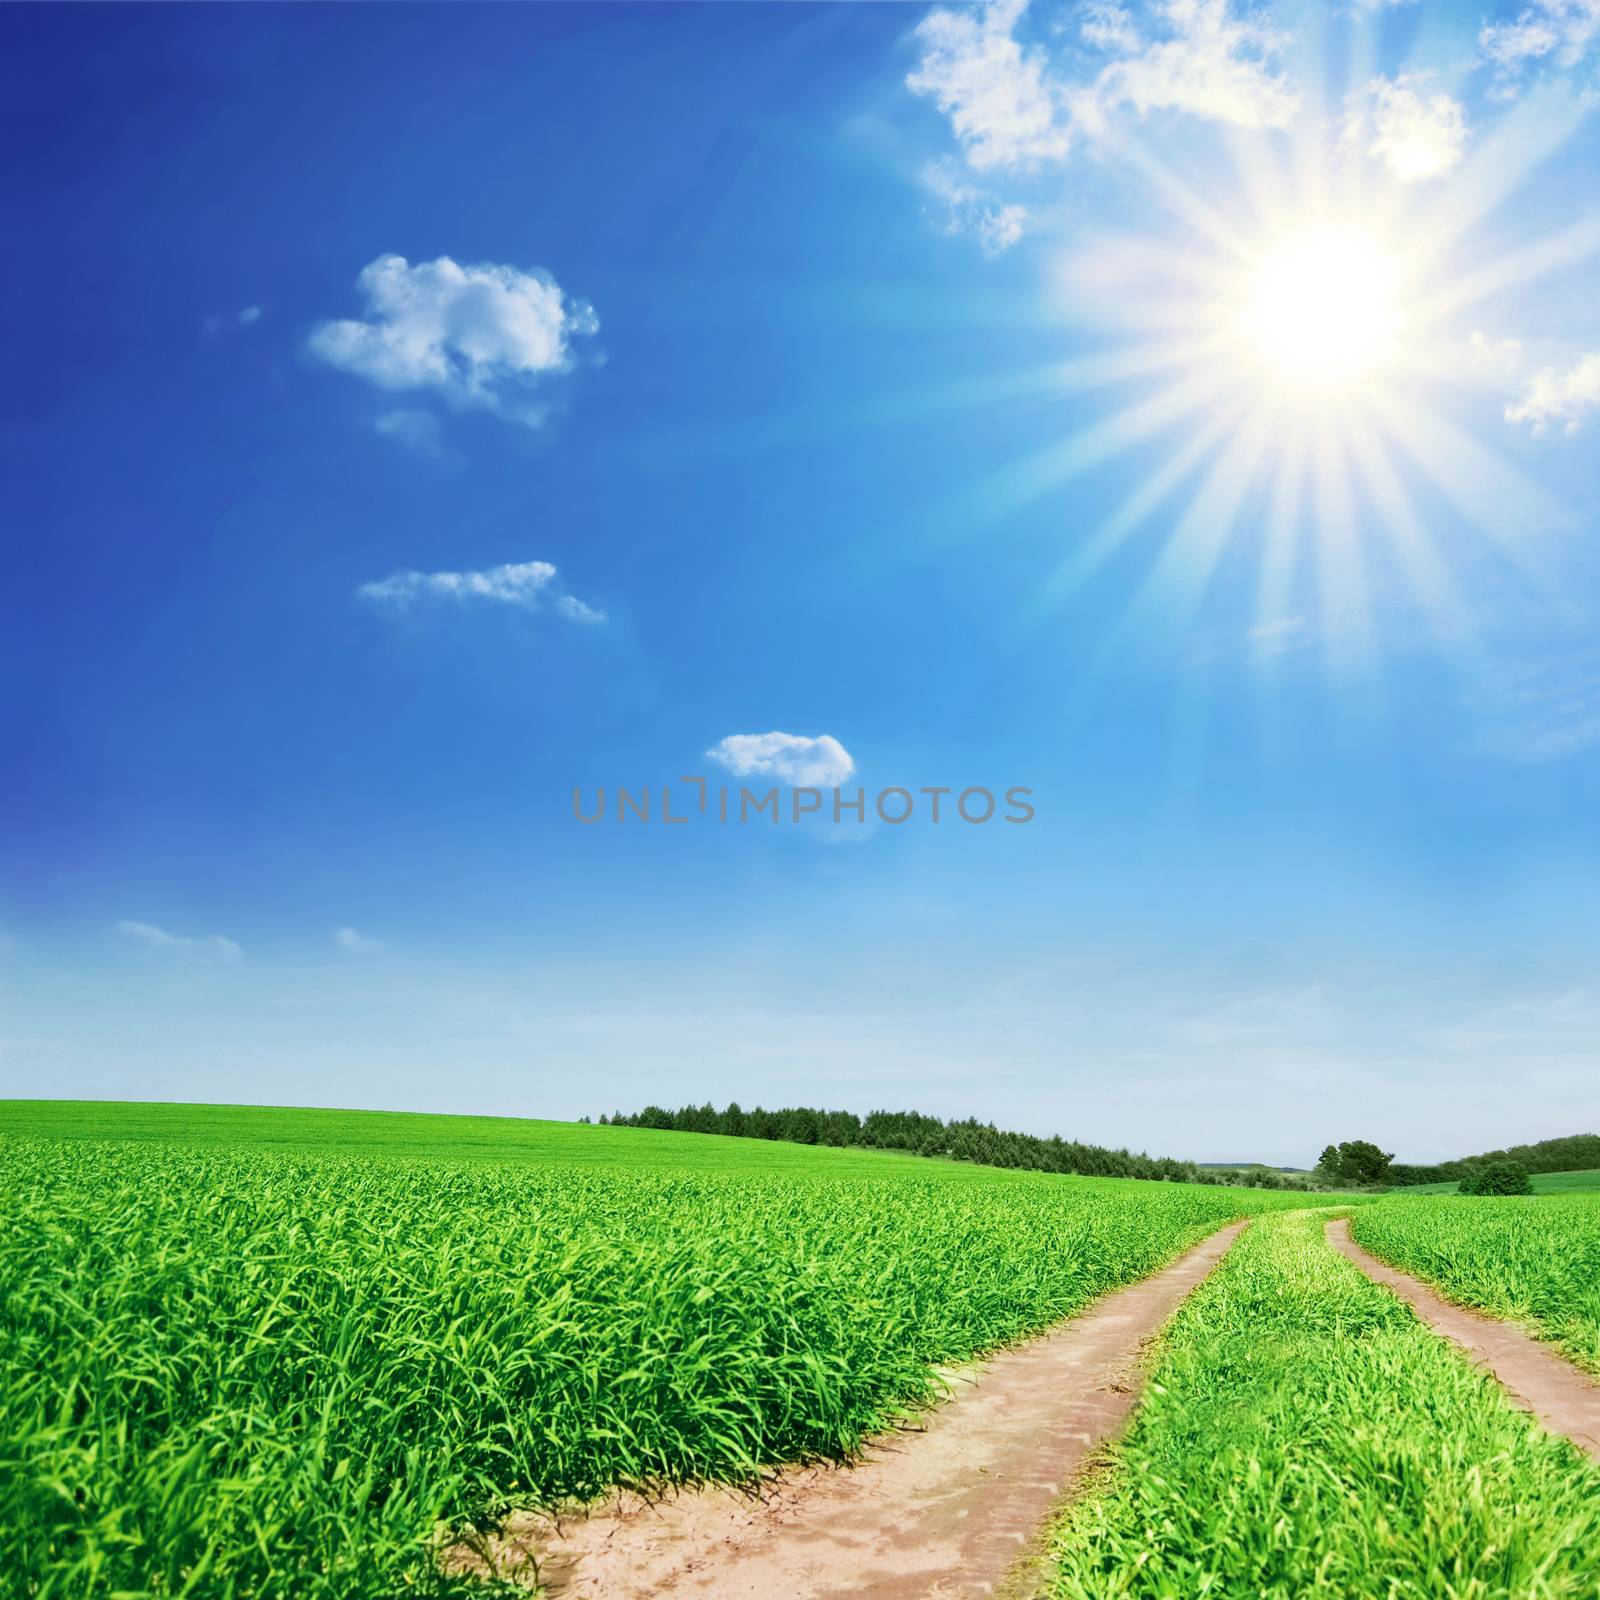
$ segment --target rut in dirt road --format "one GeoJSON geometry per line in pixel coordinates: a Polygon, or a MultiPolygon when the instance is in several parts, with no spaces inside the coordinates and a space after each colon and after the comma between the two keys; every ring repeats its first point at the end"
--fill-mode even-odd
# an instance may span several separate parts
{"type": "Polygon", "coordinates": [[[1593,1458],[1600,1461],[1600,1386],[1554,1351],[1511,1325],[1448,1302],[1422,1282],[1375,1259],[1354,1242],[1347,1218],[1327,1224],[1327,1241],[1375,1281],[1405,1300],[1430,1327],[1462,1347],[1474,1362],[1496,1378],[1516,1405],[1532,1413],[1548,1431],[1564,1435],[1593,1458]]]}
{"type": "MultiPolygon", "coordinates": [[[[629,1496],[578,1517],[521,1516],[492,1544],[502,1572],[519,1564],[563,1600],[645,1600],[665,1596],[717,1600],[942,1600],[995,1595],[1024,1560],[1026,1551],[1095,1449],[1118,1432],[1136,1404],[1140,1350],[1216,1265],[1245,1224],[1221,1230],[1153,1277],[1114,1292],[1031,1343],[1001,1353],[959,1380],[956,1394],[917,1427],[870,1440],[857,1464],[788,1469],[768,1479],[759,1497],[720,1489],[691,1490],[654,1504],[629,1496]]],[[[446,1558],[454,1570],[485,1570],[459,1545],[446,1558]]]]}

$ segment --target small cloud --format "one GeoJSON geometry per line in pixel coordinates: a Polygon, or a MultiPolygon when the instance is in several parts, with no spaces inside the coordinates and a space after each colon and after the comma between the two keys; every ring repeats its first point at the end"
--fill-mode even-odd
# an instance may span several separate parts
{"type": "Polygon", "coordinates": [[[1084,42],[1103,51],[1132,54],[1141,47],[1142,40],[1129,7],[1114,0],[1088,0],[1083,7],[1079,33],[1084,42]]]}
{"type": "Polygon", "coordinates": [[[572,621],[583,624],[594,624],[606,621],[605,614],[573,596],[564,594],[557,597],[554,602],[555,609],[562,615],[572,621]]]}
{"type": "Polygon", "coordinates": [[[202,331],[209,337],[216,337],[231,326],[247,327],[258,321],[263,314],[261,306],[251,305],[229,314],[213,313],[206,316],[202,322],[202,331]]]}
{"type": "Polygon", "coordinates": [[[1495,341],[1481,331],[1474,331],[1470,337],[1474,366],[1481,371],[1503,379],[1514,377],[1523,367],[1523,347],[1520,341],[1509,338],[1495,341]]]}
{"type": "Polygon", "coordinates": [[[1007,204],[986,196],[962,179],[953,162],[940,160],[928,164],[923,173],[924,184],[931,196],[942,204],[944,211],[944,231],[947,235],[970,234],[976,238],[985,254],[992,257],[1003,253],[1022,237],[1028,217],[1026,209],[1018,204],[1007,204]]]}
{"type": "Polygon", "coordinates": [[[1568,69],[1580,63],[1600,33],[1600,0],[1534,0],[1508,22],[1484,22],[1478,38],[1483,56],[1497,68],[1497,86],[1501,97],[1514,95],[1530,68],[1549,63],[1568,69]]]}
{"type": "MultiPolygon", "coordinates": [[[[1372,136],[1367,149],[1384,162],[1395,177],[1406,184],[1440,176],[1458,164],[1465,150],[1468,128],[1464,106],[1443,92],[1424,97],[1415,86],[1424,83],[1424,75],[1412,74],[1393,79],[1373,78],[1366,91],[1372,136]]],[[[1357,113],[1355,126],[1367,120],[1357,113]]]]}
{"type": "Polygon", "coordinates": [[[591,624],[603,622],[606,615],[556,588],[557,569],[548,562],[530,561],[475,571],[399,572],[383,580],[361,584],[356,592],[359,597],[391,611],[402,612],[425,601],[485,601],[514,606],[529,611],[551,610],[573,622],[591,624]]]}
{"type": "Polygon", "coordinates": [[[337,948],[346,952],[363,955],[383,953],[385,946],[381,941],[363,934],[351,927],[343,926],[334,929],[332,933],[333,941],[337,948]]]}
{"type": "Polygon", "coordinates": [[[368,320],[344,319],[320,323],[312,332],[308,347],[317,358],[390,391],[432,389],[454,406],[486,409],[534,427],[543,420],[547,408],[529,398],[535,384],[570,370],[573,363],[571,340],[597,332],[598,320],[586,302],[569,300],[549,273],[489,263],[462,266],[447,256],[412,266],[402,256],[386,254],[364,268],[356,281],[366,303],[368,320]]]}
{"type": "Polygon", "coordinates": [[[439,459],[447,454],[443,441],[441,423],[433,413],[419,408],[402,408],[380,414],[374,421],[374,427],[379,434],[391,439],[423,455],[439,459]]]}
{"type": "Polygon", "coordinates": [[[198,938],[176,935],[155,925],[139,921],[126,920],[115,923],[115,932],[149,949],[180,955],[205,957],[230,962],[239,959],[244,952],[236,942],[219,935],[198,938]]]}
{"type": "Polygon", "coordinates": [[[946,116],[971,168],[979,171],[1000,167],[1027,167],[1064,158],[1070,145],[1070,129],[1061,111],[1056,92],[1047,79],[1043,53],[1022,48],[1012,31],[1026,7],[1026,0],[1000,0],[975,11],[934,9],[914,30],[923,52],[919,65],[905,80],[912,93],[931,98],[946,116]]]}
{"type": "Polygon", "coordinates": [[[1583,418],[1600,404],[1600,351],[1583,355],[1566,371],[1550,366],[1538,372],[1526,386],[1521,396],[1506,407],[1505,416],[1508,422],[1529,424],[1536,434],[1555,423],[1568,435],[1577,432],[1583,418]]]}
{"type": "Polygon", "coordinates": [[[1308,647],[1313,641],[1312,632],[1304,616],[1296,614],[1270,619],[1254,625],[1249,631],[1249,639],[1254,654],[1259,658],[1283,656],[1308,647]]]}
{"type": "Polygon", "coordinates": [[[759,776],[772,778],[791,786],[825,788],[840,785],[855,771],[855,762],[841,744],[831,736],[806,737],[779,732],[727,736],[705,754],[739,777],[759,776]]]}

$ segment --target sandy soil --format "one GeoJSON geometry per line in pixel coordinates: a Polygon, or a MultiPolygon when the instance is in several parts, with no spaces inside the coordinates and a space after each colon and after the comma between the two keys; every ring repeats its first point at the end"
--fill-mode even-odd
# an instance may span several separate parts
{"type": "MultiPolygon", "coordinates": [[[[1244,1224],[1223,1229],[1152,1278],[1114,1292],[1055,1330],[958,1375],[956,1393],[915,1427],[874,1439],[854,1466],[788,1469],[769,1478],[758,1495],[699,1488],[653,1503],[629,1495],[577,1516],[524,1515],[493,1543],[494,1560],[568,1600],[646,1600],[666,1596],[716,1600],[937,1600],[1029,1592],[1038,1557],[1032,1542],[1097,1448],[1121,1429],[1136,1402],[1140,1350],[1223,1255],[1244,1224]]],[[[446,1559],[453,1568],[483,1570],[481,1560],[458,1545],[446,1559]]]]}
{"type": "Polygon", "coordinates": [[[1327,1236],[1330,1244],[1372,1278],[1405,1300],[1430,1326],[1462,1347],[1475,1363],[1497,1378],[1515,1404],[1533,1413],[1547,1430],[1565,1435],[1589,1455],[1600,1461],[1600,1386],[1553,1350],[1511,1325],[1448,1302],[1422,1282],[1375,1259],[1354,1242],[1347,1219],[1328,1223],[1327,1236]]]}

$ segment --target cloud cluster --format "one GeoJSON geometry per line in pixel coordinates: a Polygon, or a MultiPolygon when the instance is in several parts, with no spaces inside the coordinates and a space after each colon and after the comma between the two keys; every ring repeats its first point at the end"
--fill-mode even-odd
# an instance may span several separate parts
{"type": "Polygon", "coordinates": [[[831,736],[804,737],[781,732],[760,734],[738,734],[725,737],[705,754],[738,777],[764,776],[795,787],[830,788],[843,783],[855,770],[854,761],[842,745],[831,736]]]}
{"type": "Polygon", "coordinates": [[[1506,407],[1505,416],[1512,423],[1527,423],[1538,433],[1555,424],[1569,434],[1577,431],[1584,416],[1600,406],[1600,351],[1582,355],[1571,367],[1564,369],[1550,367],[1541,370],[1528,382],[1520,396],[1506,407]]]}
{"type": "Polygon", "coordinates": [[[551,611],[579,624],[604,622],[604,613],[559,590],[556,567],[544,561],[505,564],[477,571],[398,572],[383,580],[364,583],[357,588],[358,597],[392,611],[405,611],[417,604],[430,601],[488,601],[532,611],[551,611]]]}
{"type": "MultiPolygon", "coordinates": [[[[921,57],[905,81],[912,92],[932,101],[947,118],[968,172],[987,180],[1030,175],[1064,161],[1080,138],[1101,140],[1121,115],[1169,110],[1250,128],[1285,126],[1298,108],[1300,94],[1273,65],[1284,38],[1253,15],[1237,13],[1231,0],[1153,0],[1138,13],[1120,0],[1089,0],[1077,9],[1076,45],[1057,27],[1050,44],[1026,44],[1017,36],[1029,0],[996,0],[972,11],[935,7],[914,30],[921,57]]],[[[1022,236],[1029,219],[1025,206],[983,192],[948,159],[923,170],[923,184],[941,204],[946,233],[972,233],[988,255],[1000,254],[1022,236]]]]}
{"type": "Polygon", "coordinates": [[[538,382],[571,369],[573,338],[594,333],[599,324],[587,303],[568,300],[549,273],[494,264],[462,265],[447,256],[413,266],[399,255],[384,255],[364,268],[356,281],[366,304],[367,319],[323,321],[311,333],[308,347],[317,358],[390,391],[433,390],[454,406],[485,408],[529,424],[541,422],[545,410],[530,399],[538,382]]]}
{"type": "Polygon", "coordinates": [[[149,949],[176,955],[208,958],[225,961],[235,961],[243,955],[242,948],[235,942],[219,935],[198,938],[176,935],[155,925],[139,921],[126,920],[115,923],[115,932],[149,949]]]}
{"type": "Polygon", "coordinates": [[[1568,68],[1579,64],[1600,34],[1600,0],[1534,0],[1509,21],[1483,24],[1478,40],[1484,56],[1499,69],[1502,93],[1513,93],[1517,82],[1531,66],[1548,63],[1568,68]]]}
{"type": "Polygon", "coordinates": [[[1097,7],[1096,11],[1120,13],[1109,31],[1103,16],[1090,19],[1086,42],[1106,41],[1119,55],[1075,101],[1078,121],[1101,129],[1116,110],[1129,105],[1142,115],[1156,109],[1169,109],[1248,128],[1283,127],[1291,120],[1300,103],[1299,91],[1279,74],[1272,62],[1285,43],[1284,36],[1254,16],[1235,14],[1229,0],[1163,0],[1153,8],[1158,31],[1141,35],[1126,7],[1097,7]]]}
{"type": "Polygon", "coordinates": [[[1012,33],[1026,6],[1027,0],[999,0],[977,11],[932,10],[919,25],[915,34],[922,47],[922,60],[906,80],[911,92],[931,98],[948,118],[968,164],[977,172],[996,167],[1019,167],[1062,158],[1068,153],[1071,132],[1061,117],[1058,88],[1046,80],[1046,62],[1040,51],[1023,49],[1012,33]]]}
{"type": "Polygon", "coordinates": [[[987,196],[962,178],[954,162],[945,159],[928,163],[923,172],[923,182],[931,197],[942,205],[945,232],[950,235],[966,233],[975,237],[986,256],[999,255],[1018,241],[1026,229],[1028,214],[1026,208],[1019,204],[1002,202],[987,196]]]}
{"type": "Polygon", "coordinates": [[[353,927],[341,926],[333,930],[332,939],[337,948],[348,953],[361,955],[382,953],[385,947],[381,941],[361,933],[353,927]]]}
{"type": "Polygon", "coordinates": [[[1417,91],[1422,79],[1415,75],[1403,75],[1396,79],[1374,78],[1367,91],[1372,136],[1368,146],[1369,152],[1383,161],[1395,178],[1408,183],[1438,177],[1458,164],[1464,154],[1468,132],[1464,106],[1442,91],[1426,97],[1417,91]]]}
{"type": "Polygon", "coordinates": [[[1000,0],[977,12],[933,9],[915,31],[923,56],[906,81],[912,92],[930,98],[948,118],[969,168],[980,173],[998,169],[1025,170],[1065,158],[1078,134],[1101,136],[1124,108],[1142,115],[1164,108],[1250,128],[1286,126],[1299,105],[1299,91],[1279,74],[1273,62],[1284,41],[1280,34],[1252,15],[1236,14],[1230,0],[1158,0],[1137,19],[1132,8],[1111,0],[1093,0],[1080,14],[1078,36],[1084,45],[1111,58],[1087,75],[1056,69],[1041,47],[1026,47],[1015,37],[1027,0],[1000,0]]]}

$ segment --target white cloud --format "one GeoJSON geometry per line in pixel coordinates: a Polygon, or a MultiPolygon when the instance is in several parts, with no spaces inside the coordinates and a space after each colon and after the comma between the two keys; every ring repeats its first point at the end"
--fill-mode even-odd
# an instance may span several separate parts
{"type": "Polygon", "coordinates": [[[557,569],[548,562],[528,561],[474,571],[398,572],[383,580],[364,583],[355,591],[361,598],[393,611],[403,611],[420,602],[431,600],[464,602],[478,600],[505,604],[532,611],[549,609],[577,623],[598,623],[605,620],[604,614],[556,588],[557,569]]]}
{"type": "Polygon", "coordinates": [[[334,929],[332,933],[333,942],[339,949],[354,954],[375,954],[383,952],[385,947],[381,941],[363,934],[351,927],[343,926],[334,929]]]}
{"type": "Polygon", "coordinates": [[[1425,98],[1414,86],[1423,81],[1418,75],[1403,75],[1396,79],[1376,78],[1368,86],[1372,135],[1368,151],[1383,160],[1392,174],[1402,182],[1414,182],[1442,175],[1460,162],[1466,145],[1468,129],[1464,106],[1442,91],[1425,98]]]}
{"type": "Polygon", "coordinates": [[[971,168],[1026,167],[1064,157],[1071,138],[1053,87],[1046,80],[1043,53],[1024,49],[1011,33],[1028,0],[1000,0],[977,11],[932,10],[915,30],[923,52],[918,68],[906,78],[913,93],[930,97],[947,116],[971,168]]]}
{"type": "Polygon", "coordinates": [[[1548,62],[1567,68],[1579,64],[1600,32],[1600,0],[1534,0],[1508,22],[1484,22],[1478,39],[1484,56],[1498,68],[1502,92],[1512,92],[1518,79],[1533,65],[1548,62]]]}
{"type": "Polygon", "coordinates": [[[1115,109],[1128,104],[1142,115],[1157,109],[1170,109],[1249,128],[1285,127],[1299,107],[1299,92],[1272,65],[1285,37],[1252,15],[1235,16],[1229,0],[1159,0],[1152,10],[1166,36],[1142,37],[1125,29],[1096,37],[1117,37],[1123,57],[1105,67],[1095,81],[1074,97],[1074,114],[1081,125],[1102,133],[1115,109]]]}
{"type": "Polygon", "coordinates": [[[445,454],[440,423],[434,413],[418,408],[401,408],[380,414],[374,421],[376,431],[386,437],[391,438],[421,454],[437,458],[445,454]]]}
{"type": "Polygon", "coordinates": [[[1600,351],[1583,355],[1570,369],[1546,368],[1537,373],[1527,385],[1519,398],[1506,407],[1507,421],[1529,423],[1536,433],[1555,423],[1569,434],[1577,431],[1584,416],[1600,405],[1600,351]]]}
{"type": "Polygon", "coordinates": [[[824,788],[842,784],[856,769],[852,758],[840,743],[831,736],[805,737],[779,732],[728,735],[705,754],[739,777],[764,776],[792,786],[824,788]]]}
{"type": "Polygon", "coordinates": [[[261,306],[251,305],[230,314],[213,313],[205,317],[202,324],[202,331],[208,336],[215,336],[221,333],[231,325],[243,327],[250,326],[259,320],[263,314],[261,306]]]}
{"type": "Polygon", "coordinates": [[[486,408],[532,425],[542,420],[545,411],[528,398],[538,380],[570,370],[572,337],[595,333],[599,323],[587,303],[568,300],[550,274],[488,263],[464,266],[447,257],[411,266],[402,256],[386,255],[367,265],[356,280],[366,302],[368,319],[321,322],[310,335],[309,348],[320,359],[389,390],[434,389],[454,405],[486,408]]]}
{"type": "Polygon", "coordinates": [[[1481,370],[1503,379],[1514,377],[1523,367],[1523,347],[1520,341],[1513,339],[1493,340],[1481,331],[1474,331],[1470,337],[1474,365],[1481,370]]]}
{"type": "MultiPolygon", "coordinates": [[[[931,97],[945,114],[972,170],[1029,169],[1065,159],[1078,132],[1103,138],[1124,107],[1142,115],[1164,108],[1251,128],[1286,126],[1299,106],[1299,93],[1273,65],[1284,37],[1252,14],[1236,14],[1230,0],[1156,0],[1139,14],[1117,0],[1093,0],[1081,12],[1077,33],[1083,44],[1114,57],[1088,79],[1055,72],[1042,48],[1023,46],[1014,35],[1026,0],[1005,0],[975,12],[934,9],[915,30],[924,55],[907,82],[913,92],[931,97]]],[[[1008,217],[995,213],[1000,233],[1020,231],[1022,216],[1008,217]]]]}
{"type": "Polygon", "coordinates": [[[139,921],[125,920],[114,924],[116,932],[150,949],[183,955],[208,957],[225,961],[238,960],[244,952],[234,941],[218,935],[200,938],[175,935],[155,925],[139,921]]]}
{"type": "Polygon", "coordinates": [[[1098,49],[1131,53],[1139,50],[1141,39],[1130,8],[1114,0],[1085,0],[1079,30],[1080,36],[1085,42],[1098,49]]]}
{"type": "Polygon", "coordinates": [[[923,173],[923,181],[929,192],[944,208],[944,232],[949,235],[968,233],[976,237],[985,254],[994,256],[1004,252],[1022,237],[1028,218],[1027,210],[1019,204],[1001,202],[984,194],[963,180],[952,161],[940,160],[928,164],[923,173]]]}
{"type": "Polygon", "coordinates": [[[600,623],[606,620],[605,614],[573,596],[564,594],[555,597],[554,608],[562,615],[575,622],[586,624],[600,623]]]}

